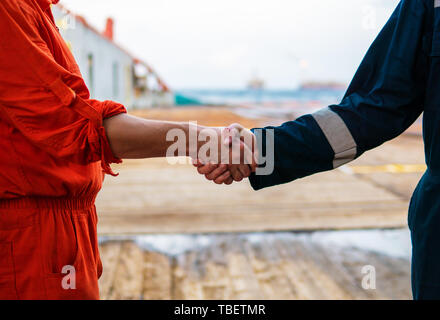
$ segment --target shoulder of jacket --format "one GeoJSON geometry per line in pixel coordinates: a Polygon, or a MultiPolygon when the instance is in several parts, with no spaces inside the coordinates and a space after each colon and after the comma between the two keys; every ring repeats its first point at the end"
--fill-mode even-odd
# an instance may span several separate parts
{"type": "Polygon", "coordinates": [[[0,5],[5,9],[11,14],[25,14],[33,16],[35,16],[36,12],[36,6],[38,6],[38,4],[34,1],[36,0],[0,0],[0,5]]]}

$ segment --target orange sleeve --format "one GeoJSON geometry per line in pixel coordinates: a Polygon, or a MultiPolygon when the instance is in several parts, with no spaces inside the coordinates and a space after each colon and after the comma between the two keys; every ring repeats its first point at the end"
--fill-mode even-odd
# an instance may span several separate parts
{"type": "Polygon", "coordinates": [[[87,164],[101,160],[102,167],[106,173],[113,174],[110,167],[110,163],[121,163],[120,159],[114,157],[109,145],[103,125],[103,118],[110,117],[127,111],[122,105],[109,101],[102,102],[89,99],[89,93],[80,75],[71,72],[56,62],[50,50],[48,44],[40,37],[38,17],[35,10],[25,5],[22,1],[8,0],[1,0],[0,6],[0,111],[3,118],[8,121],[32,143],[55,157],[82,164],[87,164]]]}

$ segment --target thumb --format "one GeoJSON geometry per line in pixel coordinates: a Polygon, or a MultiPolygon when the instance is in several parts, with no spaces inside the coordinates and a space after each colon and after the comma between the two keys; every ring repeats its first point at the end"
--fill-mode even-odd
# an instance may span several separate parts
{"type": "Polygon", "coordinates": [[[225,144],[230,146],[231,145],[233,140],[236,139],[240,140],[241,138],[241,134],[244,129],[245,128],[241,125],[237,123],[233,123],[235,124],[232,124],[226,128],[225,129],[225,133],[227,133],[227,136],[224,142],[225,144]]]}

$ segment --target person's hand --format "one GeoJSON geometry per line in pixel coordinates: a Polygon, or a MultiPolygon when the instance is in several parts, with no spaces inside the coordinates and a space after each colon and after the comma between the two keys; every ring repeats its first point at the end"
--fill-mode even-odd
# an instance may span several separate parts
{"type": "Polygon", "coordinates": [[[233,124],[222,131],[221,135],[223,144],[228,147],[228,151],[226,155],[222,154],[220,163],[213,162],[209,163],[205,163],[199,159],[195,164],[200,174],[204,175],[208,180],[213,181],[217,184],[223,184],[230,185],[235,181],[239,182],[248,177],[256,170],[257,166],[256,160],[257,158],[256,139],[254,134],[249,130],[238,124],[233,124]]]}

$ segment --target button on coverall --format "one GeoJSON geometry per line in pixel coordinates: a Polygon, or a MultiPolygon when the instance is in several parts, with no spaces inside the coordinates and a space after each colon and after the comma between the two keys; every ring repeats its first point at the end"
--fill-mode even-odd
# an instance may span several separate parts
{"type": "Polygon", "coordinates": [[[94,201],[103,181],[104,173],[112,174],[109,164],[121,162],[113,156],[103,126],[103,119],[126,112],[122,105],[109,101],[102,102],[90,99],[88,90],[72,55],[56,28],[50,7],[56,0],[0,0],[0,299],[99,299],[98,282],[102,267],[98,251],[96,229],[97,218],[94,201]]]}
{"type": "Polygon", "coordinates": [[[440,299],[440,0],[402,0],[389,20],[374,42],[364,58],[341,103],[321,110],[314,114],[304,116],[278,127],[263,128],[263,142],[268,129],[274,130],[275,171],[269,176],[251,176],[251,183],[254,189],[258,189],[288,182],[319,172],[333,169],[353,160],[365,152],[401,134],[424,112],[424,135],[427,169],[414,194],[411,201],[408,220],[413,244],[412,275],[413,295],[415,299],[440,299]]]}

